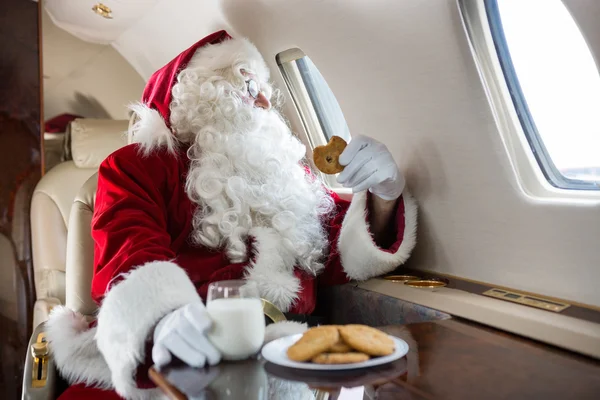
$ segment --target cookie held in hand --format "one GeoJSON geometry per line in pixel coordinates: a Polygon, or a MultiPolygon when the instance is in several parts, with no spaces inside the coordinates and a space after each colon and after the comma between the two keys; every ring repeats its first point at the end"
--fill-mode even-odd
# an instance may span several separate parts
{"type": "Polygon", "coordinates": [[[344,167],[339,162],[339,157],[344,150],[347,144],[345,140],[337,136],[333,136],[327,145],[315,147],[313,151],[313,159],[316,167],[325,174],[335,174],[343,171],[344,167]]]}

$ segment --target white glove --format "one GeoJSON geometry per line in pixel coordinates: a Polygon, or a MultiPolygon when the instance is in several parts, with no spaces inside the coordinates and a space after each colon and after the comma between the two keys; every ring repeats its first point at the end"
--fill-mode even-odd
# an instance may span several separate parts
{"type": "Polygon", "coordinates": [[[215,365],[221,361],[221,354],[209,341],[205,334],[213,323],[201,301],[185,305],[163,317],[156,327],[154,333],[154,343],[152,351],[152,359],[157,368],[169,364],[173,355],[192,367],[202,367],[206,364],[215,365]]]}
{"type": "Polygon", "coordinates": [[[396,200],[402,193],[405,186],[405,179],[396,164],[391,154],[385,145],[371,138],[364,136],[355,136],[350,142],[339,157],[339,163],[346,168],[338,175],[337,182],[348,188],[352,188],[353,194],[367,189],[375,195],[385,200],[396,200]]]}

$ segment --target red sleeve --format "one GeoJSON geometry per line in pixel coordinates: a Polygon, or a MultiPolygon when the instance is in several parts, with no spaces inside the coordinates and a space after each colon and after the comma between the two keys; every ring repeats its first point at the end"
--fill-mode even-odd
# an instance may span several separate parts
{"type": "Polygon", "coordinates": [[[182,180],[186,167],[182,152],[174,154],[165,149],[156,150],[146,157],[139,154],[137,145],[131,145],[119,150],[111,155],[100,167],[95,211],[92,221],[92,235],[95,241],[95,260],[92,295],[95,300],[102,303],[98,313],[98,322],[94,338],[100,351],[110,370],[115,389],[126,397],[140,396],[135,378],[139,378],[137,383],[144,387],[149,383],[137,369],[150,359],[149,342],[154,328],[161,318],[174,310],[187,304],[201,300],[194,285],[184,269],[172,261],[176,256],[172,250],[182,234],[174,222],[174,213],[188,211],[182,198],[182,180]]]}
{"type": "Polygon", "coordinates": [[[394,225],[389,242],[389,246],[381,247],[375,243],[369,228],[369,204],[371,200],[371,194],[367,192],[354,194],[352,202],[341,199],[337,194],[331,193],[335,203],[335,211],[327,222],[330,246],[329,253],[324,272],[319,276],[319,285],[334,285],[346,283],[352,280],[365,280],[391,271],[403,263],[408,257],[414,246],[416,238],[416,207],[408,193],[404,194],[399,198],[397,208],[393,218],[394,225]],[[406,204],[411,205],[408,210],[406,204]]]}
{"type": "Polygon", "coordinates": [[[178,172],[169,170],[177,167],[177,163],[167,162],[175,155],[155,154],[145,157],[140,156],[136,145],[131,145],[117,151],[107,158],[99,168],[98,183],[92,227],[92,235],[95,242],[94,265],[94,275],[92,283],[92,298],[100,304],[110,285],[120,279],[119,275],[128,272],[135,267],[151,261],[166,261],[176,257],[170,247],[171,238],[167,230],[166,207],[164,196],[164,188],[169,186],[169,176],[174,176],[178,172]]]}

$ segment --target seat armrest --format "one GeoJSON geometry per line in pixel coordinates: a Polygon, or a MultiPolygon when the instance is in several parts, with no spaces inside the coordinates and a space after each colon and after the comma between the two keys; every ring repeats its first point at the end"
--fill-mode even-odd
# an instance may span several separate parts
{"type": "Polygon", "coordinates": [[[35,329],[30,339],[25,362],[24,370],[22,394],[22,400],[53,400],[55,397],[58,375],[53,360],[49,353],[47,343],[45,340],[45,324],[40,324],[35,329]]]}
{"type": "Polygon", "coordinates": [[[35,301],[33,312],[33,326],[37,327],[38,326],[48,320],[50,312],[52,308],[61,304],[60,300],[52,297],[47,298],[39,299],[35,301]]]}

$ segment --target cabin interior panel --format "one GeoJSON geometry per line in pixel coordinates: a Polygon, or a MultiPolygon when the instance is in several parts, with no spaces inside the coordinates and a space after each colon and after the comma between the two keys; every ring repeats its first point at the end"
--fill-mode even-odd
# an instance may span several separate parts
{"type": "Polygon", "coordinates": [[[0,255],[0,357],[2,364],[0,371],[0,391],[6,399],[20,398],[20,385],[28,335],[31,329],[31,311],[33,298],[32,271],[29,226],[29,208],[32,191],[41,174],[40,124],[41,114],[40,48],[38,16],[38,3],[30,1],[5,0],[0,9],[0,83],[0,255]]]}

